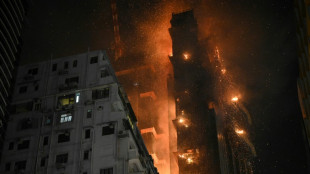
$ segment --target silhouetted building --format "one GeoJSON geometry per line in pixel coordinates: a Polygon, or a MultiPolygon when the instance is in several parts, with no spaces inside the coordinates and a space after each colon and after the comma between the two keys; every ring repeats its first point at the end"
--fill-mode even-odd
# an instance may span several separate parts
{"type": "Polygon", "coordinates": [[[217,132],[214,109],[208,105],[212,106],[213,98],[213,82],[208,61],[208,57],[202,50],[197,38],[197,23],[192,10],[176,14],[172,14],[171,27],[169,30],[172,40],[173,56],[170,56],[170,60],[173,66],[174,76],[174,92],[176,107],[176,118],[174,121],[177,131],[177,146],[178,150],[176,153],[178,160],[180,174],[187,174],[191,173],[200,174],[216,174],[220,173],[220,165],[218,147],[217,132]]]}
{"type": "MultiPolygon", "coordinates": [[[[310,163],[310,124],[310,86],[309,77],[310,79],[310,69],[309,65],[310,61],[309,49],[310,47],[309,42],[310,30],[309,26],[310,22],[310,17],[309,0],[295,0],[295,6],[296,22],[297,26],[296,28],[297,34],[298,52],[299,72],[299,76],[297,80],[298,93],[300,106],[301,108],[303,121],[302,125],[303,129],[303,133],[305,138],[307,153],[308,163],[310,163]]],[[[308,170],[310,171],[310,167],[308,170]]]]}
{"type": "Polygon", "coordinates": [[[18,0],[2,0],[0,3],[0,42],[1,40],[0,49],[0,151],[1,151],[5,135],[9,113],[8,108],[10,101],[11,94],[14,80],[15,76],[17,62],[20,56],[21,47],[22,43],[21,37],[23,26],[23,22],[25,17],[26,11],[26,1],[18,0]]]}
{"type": "Polygon", "coordinates": [[[12,103],[12,111],[8,125],[8,132],[11,132],[6,137],[4,145],[4,151],[0,168],[0,173],[72,173],[95,174],[111,174],[115,173],[132,174],[142,173],[157,174],[157,170],[153,164],[153,160],[146,148],[139,130],[136,125],[137,120],[125,93],[119,84],[105,52],[100,50],[33,64],[26,65],[19,67],[12,103]]]}

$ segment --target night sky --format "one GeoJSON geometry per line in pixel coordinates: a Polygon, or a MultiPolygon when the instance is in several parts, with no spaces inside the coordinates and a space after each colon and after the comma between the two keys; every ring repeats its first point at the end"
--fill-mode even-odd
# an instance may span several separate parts
{"type": "MultiPolygon", "coordinates": [[[[168,1],[162,0],[118,0],[118,7],[121,39],[128,54],[146,51],[145,54],[152,54],[153,49],[148,48],[149,44],[156,44],[165,47],[169,46],[170,35],[161,35],[160,40],[152,39],[157,27],[163,30],[167,33],[172,12],[179,12],[186,9],[193,8],[198,22],[200,40],[207,40],[212,44],[218,46],[225,61],[228,71],[234,78],[234,82],[240,86],[244,103],[253,117],[254,125],[252,132],[252,138],[258,154],[255,172],[264,174],[275,173],[306,173],[306,163],[304,143],[302,138],[301,117],[297,95],[296,79],[298,74],[297,53],[293,2],[289,0],[217,0],[193,1],[185,0],[181,1],[175,0],[168,1]]],[[[82,53],[88,50],[106,49],[110,51],[113,40],[113,25],[109,0],[66,0],[44,1],[32,0],[25,26],[24,43],[22,54],[22,64],[41,61],[59,57],[82,53]]]]}

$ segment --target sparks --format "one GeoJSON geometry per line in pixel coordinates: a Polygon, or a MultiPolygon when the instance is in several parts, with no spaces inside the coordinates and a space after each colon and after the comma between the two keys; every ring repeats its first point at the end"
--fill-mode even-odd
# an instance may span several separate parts
{"type": "Polygon", "coordinates": [[[232,98],[231,101],[236,102],[240,99],[236,96],[232,98]]]}
{"type": "Polygon", "coordinates": [[[240,135],[243,135],[245,133],[244,130],[238,129],[236,129],[235,132],[240,135]]]}

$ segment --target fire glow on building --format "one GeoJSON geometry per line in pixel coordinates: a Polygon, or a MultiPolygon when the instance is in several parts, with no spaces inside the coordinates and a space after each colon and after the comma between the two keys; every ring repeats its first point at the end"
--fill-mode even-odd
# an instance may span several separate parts
{"type": "MultiPolygon", "coordinates": [[[[213,55],[204,50],[198,40],[197,31],[197,23],[192,10],[172,15],[171,24],[169,31],[172,41],[172,52],[167,53],[170,61],[164,67],[146,61],[142,63],[131,62],[128,58],[140,60],[139,55],[135,58],[125,54],[113,63],[120,81],[124,87],[138,120],[138,125],[145,143],[160,173],[168,174],[187,173],[237,173],[241,171],[253,172],[252,159],[255,149],[250,140],[248,130],[249,123],[244,121],[244,117],[250,121],[250,115],[242,103],[242,97],[236,92],[226,93],[232,84],[232,79],[220,59],[218,48],[213,55]],[[212,60],[212,56],[216,57],[205,66],[205,60],[212,60]],[[214,90],[220,87],[220,91],[214,90]]],[[[159,55],[151,58],[162,59],[159,55]]]]}

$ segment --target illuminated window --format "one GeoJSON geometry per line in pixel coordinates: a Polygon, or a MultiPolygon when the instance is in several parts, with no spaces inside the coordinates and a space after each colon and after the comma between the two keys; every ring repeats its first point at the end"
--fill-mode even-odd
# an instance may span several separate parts
{"type": "Polygon", "coordinates": [[[94,56],[96,57],[91,57],[90,62],[90,64],[93,64],[98,62],[98,56],[94,56]]]}
{"type": "Polygon", "coordinates": [[[72,120],[72,116],[69,112],[69,114],[62,114],[60,118],[60,123],[62,123],[71,122],[72,120]]]}
{"type": "Polygon", "coordinates": [[[71,95],[67,95],[58,97],[58,106],[63,106],[70,105],[75,103],[75,94],[69,94],[71,95]]]}
{"type": "Polygon", "coordinates": [[[80,97],[80,93],[76,93],[76,98],[75,102],[78,103],[79,103],[80,97]]]}

